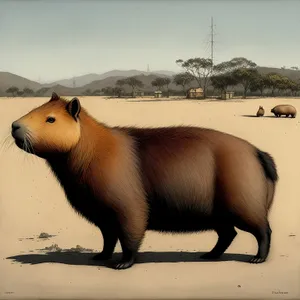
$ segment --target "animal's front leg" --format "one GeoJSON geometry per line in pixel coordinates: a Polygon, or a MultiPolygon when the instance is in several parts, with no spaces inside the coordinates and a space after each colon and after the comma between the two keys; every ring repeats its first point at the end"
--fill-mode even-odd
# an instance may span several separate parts
{"type": "Polygon", "coordinates": [[[126,217],[123,215],[120,221],[119,238],[122,249],[122,256],[121,260],[113,263],[112,267],[115,269],[126,269],[131,267],[135,263],[137,254],[142,242],[146,229],[146,214],[141,211],[131,214],[125,215],[126,217]]]}
{"type": "Polygon", "coordinates": [[[118,240],[117,231],[115,227],[116,226],[108,225],[102,226],[101,230],[103,238],[104,243],[102,252],[99,253],[92,257],[93,260],[107,260],[111,258],[118,240]]]}

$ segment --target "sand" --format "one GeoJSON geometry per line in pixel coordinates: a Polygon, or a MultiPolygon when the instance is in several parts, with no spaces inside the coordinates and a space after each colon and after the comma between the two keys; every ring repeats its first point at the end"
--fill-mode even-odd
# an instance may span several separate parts
{"type": "MultiPolygon", "coordinates": [[[[156,126],[180,124],[205,126],[221,130],[244,138],[273,155],[276,161],[280,178],[273,207],[270,214],[270,222],[273,231],[270,258],[265,264],[254,265],[244,262],[251,255],[256,254],[257,245],[253,236],[237,229],[238,235],[219,262],[203,261],[198,258],[201,253],[211,250],[216,243],[217,235],[213,232],[183,235],[170,235],[148,232],[143,243],[138,263],[130,269],[117,271],[89,261],[92,252],[102,251],[102,237],[100,231],[75,213],[66,201],[63,191],[42,159],[37,158],[23,152],[15,146],[1,148],[0,157],[0,235],[2,240],[0,248],[0,299],[25,298],[80,298],[84,299],[101,298],[183,298],[261,298],[265,299],[300,298],[300,242],[300,172],[300,116],[294,119],[281,119],[271,118],[270,108],[279,103],[290,103],[300,111],[300,99],[267,98],[232,101],[169,101],[106,99],[99,97],[80,97],[82,104],[97,118],[111,125],[125,125],[156,126]],[[259,105],[263,105],[266,111],[266,117],[256,118],[242,115],[255,115],[259,105]],[[78,246],[89,249],[86,253],[75,252],[66,254],[64,250],[78,246]],[[62,252],[49,252],[41,250],[56,243],[62,252]],[[46,239],[37,238],[41,231],[55,236],[46,239]]],[[[0,141],[9,134],[11,123],[34,107],[48,100],[47,98],[0,98],[0,141]]],[[[115,252],[121,251],[119,243],[115,252]]]]}

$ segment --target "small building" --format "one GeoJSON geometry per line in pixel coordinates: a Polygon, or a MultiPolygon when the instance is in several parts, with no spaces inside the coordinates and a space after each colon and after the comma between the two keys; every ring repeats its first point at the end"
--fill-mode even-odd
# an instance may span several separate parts
{"type": "Polygon", "coordinates": [[[187,92],[187,98],[199,98],[203,97],[204,93],[203,94],[203,89],[201,88],[190,88],[187,92]]]}
{"type": "Polygon", "coordinates": [[[232,99],[234,95],[234,92],[232,91],[228,92],[230,91],[224,92],[224,90],[221,94],[221,99],[225,100],[230,99],[232,99]]]}
{"type": "Polygon", "coordinates": [[[162,96],[162,91],[157,90],[157,91],[154,92],[154,97],[157,98],[161,98],[162,96]]]}
{"type": "Polygon", "coordinates": [[[137,97],[143,97],[144,95],[144,91],[138,90],[134,92],[134,96],[137,97]]]}

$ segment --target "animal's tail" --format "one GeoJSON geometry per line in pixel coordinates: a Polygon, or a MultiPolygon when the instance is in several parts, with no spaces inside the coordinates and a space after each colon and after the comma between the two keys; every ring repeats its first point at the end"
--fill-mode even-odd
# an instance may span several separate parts
{"type": "Polygon", "coordinates": [[[268,183],[268,190],[267,203],[267,207],[269,210],[271,206],[273,201],[275,190],[275,186],[279,178],[277,171],[277,168],[275,162],[273,158],[269,153],[256,149],[257,157],[260,163],[263,168],[265,175],[269,182],[268,183]]]}

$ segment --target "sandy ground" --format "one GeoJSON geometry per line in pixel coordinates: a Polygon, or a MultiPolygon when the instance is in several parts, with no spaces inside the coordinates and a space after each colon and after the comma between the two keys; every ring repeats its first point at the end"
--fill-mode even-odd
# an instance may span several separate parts
{"type": "MultiPolygon", "coordinates": [[[[243,262],[258,251],[256,241],[250,234],[238,230],[238,235],[221,260],[216,262],[209,262],[198,259],[199,253],[209,251],[216,244],[217,235],[213,232],[183,235],[170,235],[148,232],[144,241],[138,263],[129,270],[116,271],[90,262],[91,251],[100,251],[102,247],[102,237],[98,229],[77,215],[68,204],[60,187],[45,164],[43,160],[24,153],[15,146],[0,149],[0,234],[2,242],[0,248],[0,299],[9,298],[108,298],[232,298],[260,298],[267,299],[300,298],[300,245],[299,241],[300,233],[300,116],[295,119],[280,119],[270,118],[270,109],[277,103],[292,103],[300,112],[300,99],[254,99],[243,101],[214,102],[186,101],[161,101],[105,99],[97,97],[80,97],[82,103],[95,117],[112,125],[132,125],[155,126],[181,124],[198,125],[214,128],[245,138],[262,149],[271,153],[277,162],[280,178],[274,204],[270,216],[270,222],[273,230],[271,250],[267,263],[256,265],[243,262]],[[80,246],[91,250],[86,253],[75,252],[71,253],[41,250],[54,244],[64,250],[80,246]],[[256,114],[259,104],[266,108],[266,118],[257,118],[243,116],[256,114]],[[54,236],[47,239],[37,238],[42,231],[54,236]]],[[[34,107],[48,100],[44,98],[0,98],[0,140],[9,135],[10,123],[34,107]]],[[[116,252],[120,251],[119,243],[116,252]]]]}

